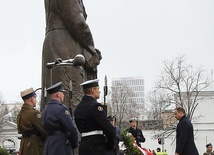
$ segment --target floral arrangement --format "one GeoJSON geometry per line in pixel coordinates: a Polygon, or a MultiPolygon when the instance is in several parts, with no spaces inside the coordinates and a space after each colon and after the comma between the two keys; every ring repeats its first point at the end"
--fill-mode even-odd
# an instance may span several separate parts
{"type": "Polygon", "coordinates": [[[126,155],[143,155],[143,154],[138,148],[133,145],[134,141],[135,141],[133,136],[129,133],[127,131],[123,131],[121,134],[122,141],[123,141],[126,148],[126,155]]]}

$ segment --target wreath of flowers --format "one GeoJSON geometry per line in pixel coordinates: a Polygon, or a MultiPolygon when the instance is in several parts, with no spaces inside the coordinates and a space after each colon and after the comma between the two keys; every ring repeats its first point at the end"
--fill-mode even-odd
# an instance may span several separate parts
{"type": "Polygon", "coordinates": [[[121,137],[124,145],[125,145],[126,149],[126,155],[143,155],[143,154],[138,148],[133,145],[133,144],[135,140],[133,136],[129,133],[126,131],[124,131],[121,133],[121,137]]]}

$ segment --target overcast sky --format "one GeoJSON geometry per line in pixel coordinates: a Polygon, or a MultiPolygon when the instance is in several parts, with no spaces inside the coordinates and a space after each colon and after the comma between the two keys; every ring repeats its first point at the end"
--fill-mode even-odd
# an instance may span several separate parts
{"type": "MultiPolygon", "coordinates": [[[[208,72],[214,68],[214,0],[85,0],[85,5],[88,16],[87,22],[92,32],[96,47],[102,52],[103,58],[99,67],[99,72],[98,77],[103,81],[105,75],[107,75],[109,84],[113,77],[122,77],[143,76],[145,79],[145,90],[149,91],[153,86],[154,81],[160,73],[162,66],[162,60],[171,59],[180,55],[186,55],[188,62],[196,66],[202,65],[208,72]]],[[[42,0],[11,0],[5,1],[1,0],[0,11],[0,17],[1,21],[0,28],[0,43],[1,47],[0,70],[0,91],[5,102],[20,101],[20,91],[30,87],[36,88],[40,87],[41,79],[41,58],[42,46],[45,35],[45,22],[44,5],[42,0]]]]}

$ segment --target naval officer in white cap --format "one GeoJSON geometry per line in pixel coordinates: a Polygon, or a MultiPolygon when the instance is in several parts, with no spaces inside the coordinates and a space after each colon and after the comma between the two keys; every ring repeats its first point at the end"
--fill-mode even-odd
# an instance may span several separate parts
{"type": "Polygon", "coordinates": [[[115,145],[116,134],[113,125],[109,122],[101,104],[97,102],[97,99],[100,98],[99,81],[98,79],[93,79],[95,80],[90,80],[83,83],[80,85],[83,87],[84,95],[81,102],[78,105],[74,113],[76,125],[77,125],[78,129],[81,134],[81,140],[79,148],[79,155],[107,155],[108,150],[112,150],[115,145]]]}
{"type": "Polygon", "coordinates": [[[141,130],[140,128],[139,130],[138,126],[137,128],[138,122],[137,118],[134,117],[129,119],[130,127],[131,128],[127,129],[128,132],[132,134],[135,139],[138,146],[141,147],[141,142],[145,142],[146,140],[141,130]]]}

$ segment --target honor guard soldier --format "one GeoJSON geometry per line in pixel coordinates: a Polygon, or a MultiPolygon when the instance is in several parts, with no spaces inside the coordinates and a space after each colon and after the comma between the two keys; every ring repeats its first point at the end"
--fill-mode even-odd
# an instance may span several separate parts
{"type": "Polygon", "coordinates": [[[85,82],[80,85],[83,86],[84,95],[81,102],[78,105],[74,113],[75,119],[76,124],[81,134],[81,140],[79,148],[79,155],[107,155],[108,150],[110,150],[114,148],[115,144],[115,135],[116,137],[115,129],[111,123],[109,122],[101,104],[97,102],[97,100],[100,96],[99,86],[98,83],[99,79],[93,79],[95,80],[90,80],[85,82]]]}
{"type": "Polygon", "coordinates": [[[116,132],[116,136],[115,143],[116,143],[114,149],[110,151],[109,150],[109,155],[119,155],[123,153],[121,151],[120,153],[119,146],[119,142],[121,139],[120,129],[117,127],[116,126],[116,119],[114,115],[110,115],[107,117],[110,122],[114,127],[116,132]]]}
{"type": "Polygon", "coordinates": [[[62,82],[59,82],[51,86],[46,90],[50,96],[50,100],[45,108],[42,113],[42,122],[43,126],[47,132],[47,137],[45,142],[45,146],[44,155],[73,155],[73,149],[77,147],[78,145],[78,134],[76,126],[74,124],[68,108],[64,105],[62,103],[64,99],[64,95],[65,89],[64,91],[62,82]]]}
{"type": "Polygon", "coordinates": [[[22,136],[20,146],[20,155],[43,155],[44,141],[46,134],[45,130],[43,129],[41,119],[41,115],[40,111],[33,109],[36,105],[36,94],[32,87],[21,92],[20,93],[24,103],[20,111],[17,116],[17,122],[18,132],[23,135],[22,136]]]}
{"type": "Polygon", "coordinates": [[[138,121],[137,123],[137,118],[130,118],[129,123],[130,123],[130,127],[127,131],[132,134],[132,135],[135,139],[138,146],[141,147],[141,143],[140,145],[141,142],[145,142],[145,137],[144,137],[142,132],[138,127],[137,129],[137,125],[138,121]]]}
{"type": "Polygon", "coordinates": [[[212,151],[213,149],[212,144],[210,143],[206,145],[207,151],[202,155],[214,155],[214,152],[212,151]]]}

